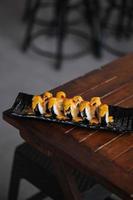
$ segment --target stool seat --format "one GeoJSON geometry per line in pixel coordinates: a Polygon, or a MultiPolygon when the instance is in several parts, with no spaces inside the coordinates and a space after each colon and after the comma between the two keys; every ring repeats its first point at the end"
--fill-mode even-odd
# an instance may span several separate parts
{"type": "MultiPolygon", "coordinates": [[[[56,200],[62,200],[64,199],[62,190],[61,189],[57,179],[55,175],[55,171],[52,163],[51,156],[45,156],[26,143],[23,143],[16,148],[15,153],[12,171],[10,186],[9,191],[9,195],[8,200],[17,200],[19,185],[20,180],[23,178],[27,180],[43,192],[46,196],[50,196],[52,198],[56,200]]],[[[77,183],[77,185],[79,189],[82,193],[88,190],[93,186],[95,182],[92,177],[88,177],[77,170],[73,169],[72,168],[72,173],[74,176],[77,183]]]]}

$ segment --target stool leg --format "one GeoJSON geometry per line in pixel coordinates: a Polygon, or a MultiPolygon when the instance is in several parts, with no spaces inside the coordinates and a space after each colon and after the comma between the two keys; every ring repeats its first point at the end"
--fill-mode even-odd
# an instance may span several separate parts
{"type": "Polygon", "coordinates": [[[133,23],[133,2],[129,2],[132,3],[130,5],[128,18],[127,25],[127,30],[125,30],[125,36],[128,38],[126,39],[130,39],[131,35],[132,37],[133,23]]]}
{"type": "Polygon", "coordinates": [[[99,0],[94,0],[93,4],[94,8],[93,7],[92,23],[92,36],[93,34],[92,40],[93,38],[92,43],[92,49],[93,51],[95,56],[97,57],[101,57],[101,44],[102,36],[101,31],[100,16],[101,9],[100,5],[99,0]]]}
{"type": "Polygon", "coordinates": [[[14,158],[14,160],[12,170],[10,182],[8,196],[8,200],[17,200],[18,196],[20,181],[21,177],[17,174],[19,174],[18,172],[16,158],[14,158]]]}
{"type": "Polygon", "coordinates": [[[57,2],[55,7],[56,11],[55,9],[55,14],[57,19],[55,21],[57,25],[56,27],[57,29],[56,34],[57,32],[57,52],[55,68],[58,69],[62,68],[61,67],[63,56],[63,41],[64,41],[67,28],[67,16],[68,6],[69,0],[61,0],[63,1],[57,0],[57,2]]]}
{"type": "Polygon", "coordinates": [[[103,17],[103,19],[101,21],[101,27],[103,30],[107,28],[108,23],[110,19],[115,6],[115,1],[113,0],[111,0],[108,2],[109,4],[106,9],[105,14],[103,17]]]}
{"type": "Polygon", "coordinates": [[[30,12],[30,17],[26,32],[25,38],[22,46],[22,51],[26,51],[29,46],[31,42],[32,36],[31,35],[35,21],[36,16],[38,9],[40,5],[40,0],[36,0],[36,1],[33,8],[31,14],[30,12]]]}
{"type": "Polygon", "coordinates": [[[87,21],[88,25],[90,25],[91,29],[91,36],[92,40],[90,41],[91,43],[91,47],[93,52],[95,56],[100,57],[101,55],[101,31],[100,18],[99,20],[100,16],[99,14],[100,12],[100,7],[99,0],[83,0],[84,4],[85,12],[85,17],[87,21]]]}
{"type": "Polygon", "coordinates": [[[116,38],[119,39],[123,36],[124,32],[124,23],[126,15],[126,11],[127,3],[125,0],[121,0],[120,5],[120,10],[118,14],[118,18],[116,26],[116,38]]]}
{"type": "Polygon", "coordinates": [[[25,4],[24,11],[22,19],[24,22],[27,21],[27,20],[30,16],[31,11],[32,7],[31,9],[32,4],[31,6],[32,2],[32,0],[25,0],[25,4]]]}

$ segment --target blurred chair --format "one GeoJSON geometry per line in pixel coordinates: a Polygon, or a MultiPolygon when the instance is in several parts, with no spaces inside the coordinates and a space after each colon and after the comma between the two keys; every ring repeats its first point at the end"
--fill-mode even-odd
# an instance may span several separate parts
{"type": "MultiPolygon", "coordinates": [[[[100,33],[99,12],[100,8],[99,4],[99,0],[94,0],[94,2],[91,0],[77,0],[76,2],[72,3],[68,0],[53,0],[49,2],[40,0],[35,0],[34,6],[33,7],[30,13],[25,37],[22,48],[24,52],[25,51],[31,46],[32,40],[43,35],[47,35],[49,36],[56,35],[57,41],[57,45],[55,54],[49,51],[45,51],[38,48],[34,48],[35,51],[40,54],[52,58],[50,57],[55,58],[56,61],[55,66],[56,69],[60,69],[62,62],[63,58],[66,57],[72,57],[70,58],[78,57],[84,53],[82,53],[78,52],[76,55],[66,56],[63,55],[63,44],[65,37],[69,34],[80,37],[86,40],[87,40],[88,43],[91,42],[91,48],[92,52],[94,55],[99,57],[101,53],[100,46],[100,37],[101,37],[100,33]],[[78,30],[76,30],[69,28],[70,24],[71,26],[80,21],[79,19],[75,21],[72,20],[72,22],[68,22],[68,16],[70,11],[72,12],[75,8],[78,12],[81,7],[83,7],[84,12],[83,14],[86,20],[91,31],[91,35],[90,36],[82,31],[78,30]],[[51,22],[44,19],[39,19],[38,21],[37,14],[43,6],[45,10],[49,6],[54,8],[54,14],[53,18],[51,22]],[[38,24],[44,27],[40,30],[33,34],[34,24],[38,24]]],[[[25,8],[28,8],[29,11],[29,5],[25,8]]],[[[84,52],[87,53],[88,49],[84,52]]],[[[24,16],[28,16],[26,13],[24,16]]]]}
{"type": "MultiPolygon", "coordinates": [[[[46,152],[46,156],[45,156],[26,143],[23,143],[16,148],[14,158],[11,177],[10,185],[9,189],[8,200],[16,200],[18,199],[18,195],[20,182],[22,179],[25,179],[31,183],[39,189],[41,191],[28,199],[31,200],[40,200],[48,196],[54,199],[55,200],[62,200],[64,199],[63,194],[57,179],[56,180],[55,172],[54,168],[52,164],[51,155],[47,150],[46,152]]],[[[85,175],[80,173],[78,170],[72,169],[72,173],[75,178],[77,185],[79,189],[82,193],[89,190],[95,183],[94,179],[92,177],[88,177],[85,175]]]]}

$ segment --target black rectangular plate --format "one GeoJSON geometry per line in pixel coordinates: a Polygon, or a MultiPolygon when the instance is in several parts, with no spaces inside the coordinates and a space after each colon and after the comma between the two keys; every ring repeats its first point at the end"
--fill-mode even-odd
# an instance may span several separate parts
{"type": "Polygon", "coordinates": [[[102,130],[111,131],[119,133],[129,132],[133,132],[133,108],[124,108],[116,106],[109,105],[109,111],[110,115],[112,115],[114,119],[114,122],[110,124],[106,125],[98,124],[100,125],[90,125],[86,122],[76,122],[70,121],[58,120],[52,117],[50,118],[46,118],[45,116],[39,115],[34,114],[31,109],[32,99],[33,95],[31,95],[23,93],[19,93],[10,111],[12,115],[24,118],[33,118],[41,120],[49,121],[59,123],[68,124],[95,130],[102,130]]]}

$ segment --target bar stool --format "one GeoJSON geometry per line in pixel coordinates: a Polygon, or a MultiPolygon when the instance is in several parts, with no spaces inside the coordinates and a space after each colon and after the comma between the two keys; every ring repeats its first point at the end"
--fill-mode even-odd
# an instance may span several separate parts
{"type": "Polygon", "coordinates": [[[73,55],[63,55],[63,43],[67,35],[70,34],[85,40],[86,40],[88,44],[90,40],[92,52],[94,55],[99,57],[101,53],[100,46],[100,26],[97,24],[101,24],[98,22],[99,18],[95,14],[96,9],[99,8],[98,0],[95,0],[95,4],[90,0],[81,0],[75,3],[72,3],[68,0],[53,0],[49,2],[43,2],[40,0],[36,0],[33,7],[31,12],[30,13],[27,29],[24,41],[22,47],[22,51],[26,51],[31,45],[33,50],[37,52],[37,53],[48,57],[53,58],[56,60],[55,67],[56,69],[60,69],[62,62],[63,58],[75,58],[80,56],[88,52],[88,47],[84,50],[73,55]],[[68,18],[69,12],[71,12],[75,9],[78,11],[82,6],[85,14],[85,18],[91,30],[91,36],[90,36],[86,33],[83,31],[72,28],[72,25],[74,25],[81,20],[72,21],[68,22],[68,18]],[[57,44],[56,51],[55,53],[49,52],[51,51],[42,50],[34,45],[32,45],[34,39],[38,38],[39,37],[43,35],[54,36],[56,36],[57,40],[57,44]],[[37,19],[37,14],[40,10],[42,7],[42,2],[45,10],[49,6],[54,8],[54,13],[53,20],[50,21],[52,22],[46,21],[44,18],[43,20],[37,19]],[[42,29],[33,34],[34,24],[38,24],[43,27],[42,29]],[[94,10],[94,6],[96,7],[94,10]],[[71,24],[71,29],[70,27],[71,24]]]}
{"type": "MultiPolygon", "coordinates": [[[[41,191],[29,199],[32,199],[37,200],[42,199],[47,196],[51,197],[55,200],[62,200],[64,199],[63,194],[57,179],[56,179],[54,167],[53,167],[49,152],[47,151],[45,156],[26,143],[23,143],[16,148],[14,158],[11,177],[9,190],[8,199],[9,200],[17,200],[18,196],[20,182],[22,178],[26,179],[28,181],[38,188],[41,191]]],[[[95,184],[95,180],[91,177],[87,177],[86,175],[81,174],[78,170],[72,169],[72,173],[75,178],[76,182],[79,189],[82,193],[88,190],[95,184]]]]}

